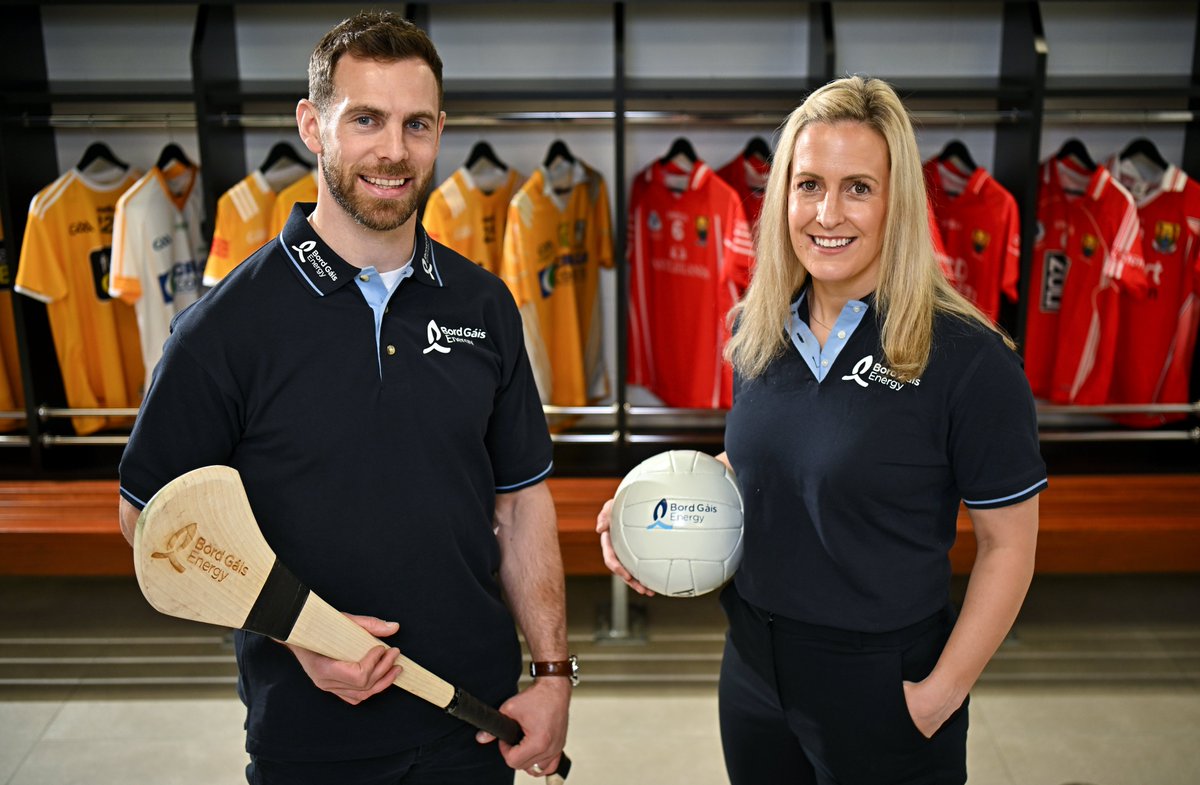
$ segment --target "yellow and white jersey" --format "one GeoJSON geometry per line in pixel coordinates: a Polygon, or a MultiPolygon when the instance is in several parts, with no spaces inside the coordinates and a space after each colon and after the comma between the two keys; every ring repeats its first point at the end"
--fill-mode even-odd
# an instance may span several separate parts
{"type": "Polygon", "coordinates": [[[318,193],[317,180],[317,172],[314,168],[307,176],[302,177],[279,192],[272,210],[272,217],[269,235],[273,237],[283,229],[294,205],[300,202],[316,202],[318,193]]]}
{"type": "MultiPolygon", "coordinates": [[[[126,408],[140,405],[144,374],[135,313],[127,303],[112,299],[108,292],[113,226],[118,198],[140,175],[135,171],[111,170],[103,177],[86,175],[73,168],[42,190],[32,199],[15,282],[16,291],[45,303],[69,406],[76,408],[126,408]]],[[[122,427],[131,424],[131,418],[73,417],[74,426],[78,434],[88,434],[107,427],[122,427]]]]}
{"type": "Polygon", "coordinates": [[[474,173],[466,167],[460,167],[430,194],[423,216],[423,226],[432,238],[444,244],[493,273],[499,272],[503,248],[503,240],[509,204],[523,177],[513,169],[492,168],[474,173]]]}
{"type": "Polygon", "coordinates": [[[204,269],[203,282],[205,286],[214,286],[247,257],[274,236],[271,232],[272,213],[278,196],[261,172],[256,170],[223,193],[217,203],[212,242],[204,269]]]}
{"type": "Polygon", "coordinates": [[[164,170],[153,168],[122,195],[116,206],[109,294],[135,307],[140,335],[143,364],[147,372],[151,372],[161,355],[174,315],[196,301],[203,292],[201,262],[207,250],[201,234],[202,202],[198,167],[175,161],[164,170]]]}
{"type": "Polygon", "coordinates": [[[517,193],[509,207],[500,273],[516,299],[524,320],[527,348],[543,403],[564,406],[584,405],[605,398],[609,393],[602,349],[602,322],[599,304],[599,270],[613,266],[611,228],[607,189],[603,176],[579,160],[561,172],[539,167],[517,193]]]}

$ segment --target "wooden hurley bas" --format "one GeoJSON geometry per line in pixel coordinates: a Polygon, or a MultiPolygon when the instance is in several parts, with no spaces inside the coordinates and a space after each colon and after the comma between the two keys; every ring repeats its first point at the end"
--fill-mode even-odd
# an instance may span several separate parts
{"type": "MultiPolygon", "coordinates": [[[[142,593],[153,607],[166,615],[260,633],[341,661],[359,661],[373,646],[386,645],[310,591],[278,559],[260,533],[238,472],[227,466],[207,466],[188,472],[164,486],[147,504],[138,519],[134,541],[135,570],[142,593]]],[[[403,668],[393,684],[439,707],[451,715],[514,745],[524,736],[518,723],[401,654],[396,661],[403,668]]],[[[564,752],[551,782],[564,780],[571,764],[564,752]]]]}

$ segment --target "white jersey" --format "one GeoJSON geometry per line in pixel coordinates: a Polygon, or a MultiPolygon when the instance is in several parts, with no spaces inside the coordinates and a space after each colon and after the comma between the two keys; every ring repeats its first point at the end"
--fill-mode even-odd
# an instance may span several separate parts
{"type": "Polygon", "coordinates": [[[114,227],[109,294],[134,306],[136,311],[144,366],[148,375],[159,359],[174,315],[198,299],[202,291],[202,265],[209,251],[201,236],[202,203],[198,168],[174,162],[164,171],[153,168],[126,192],[117,203],[114,227]]]}

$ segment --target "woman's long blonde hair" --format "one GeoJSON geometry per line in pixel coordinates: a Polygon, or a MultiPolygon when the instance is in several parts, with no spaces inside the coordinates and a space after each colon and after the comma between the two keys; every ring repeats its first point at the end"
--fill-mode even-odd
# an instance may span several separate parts
{"type": "Polygon", "coordinates": [[[725,349],[725,355],[742,377],[757,377],[787,346],[786,330],[790,304],[807,281],[807,272],[792,246],[788,223],[788,191],[797,136],[811,123],[861,122],[878,133],[888,145],[890,169],[887,209],[875,302],[886,363],[900,379],[908,381],[921,376],[930,358],[934,312],[945,312],[966,320],[973,320],[1001,334],[1009,347],[1016,349],[1012,341],[948,283],[933,253],[922,165],[909,115],[893,89],[882,80],[854,76],[835,80],[815,91],[790,114],[783,126],[772,165],[756,236],[756,261],[752,281],[743,300],[730,312],[738,330],[725,349]]]}

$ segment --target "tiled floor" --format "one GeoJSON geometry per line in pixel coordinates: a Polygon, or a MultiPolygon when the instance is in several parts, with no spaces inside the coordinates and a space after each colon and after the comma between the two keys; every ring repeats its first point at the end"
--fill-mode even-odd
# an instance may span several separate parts
{"type": "MultiPolygon", "coordinates": [[[[0,783],[15,785],[240,783],[243,765],[242,709],[232,691],[232,656],[220,630],[158,616],[144,604],[131,580],[0,579],[0,783]]],[[[981,785],[1195,785],[1200,782],[1200,576],[1038,578],[1013,635],[989,668],[973,696],[969,747],[971,782],[981,785]]],[[[568,749],[575,761],[572,785],[622,783],[709,785],[724,783],[716,719],[715,680],[721,644],[722,621],[713,597],[637,603],[631,631],[645,634],[645,642],[605,639],[610,584],[604,579],[573,579],[569,586],[572,640],[588,674],[574,697],[568,749]]],[[[520,785],[535,782],[519,774],[520,785]]]]}

